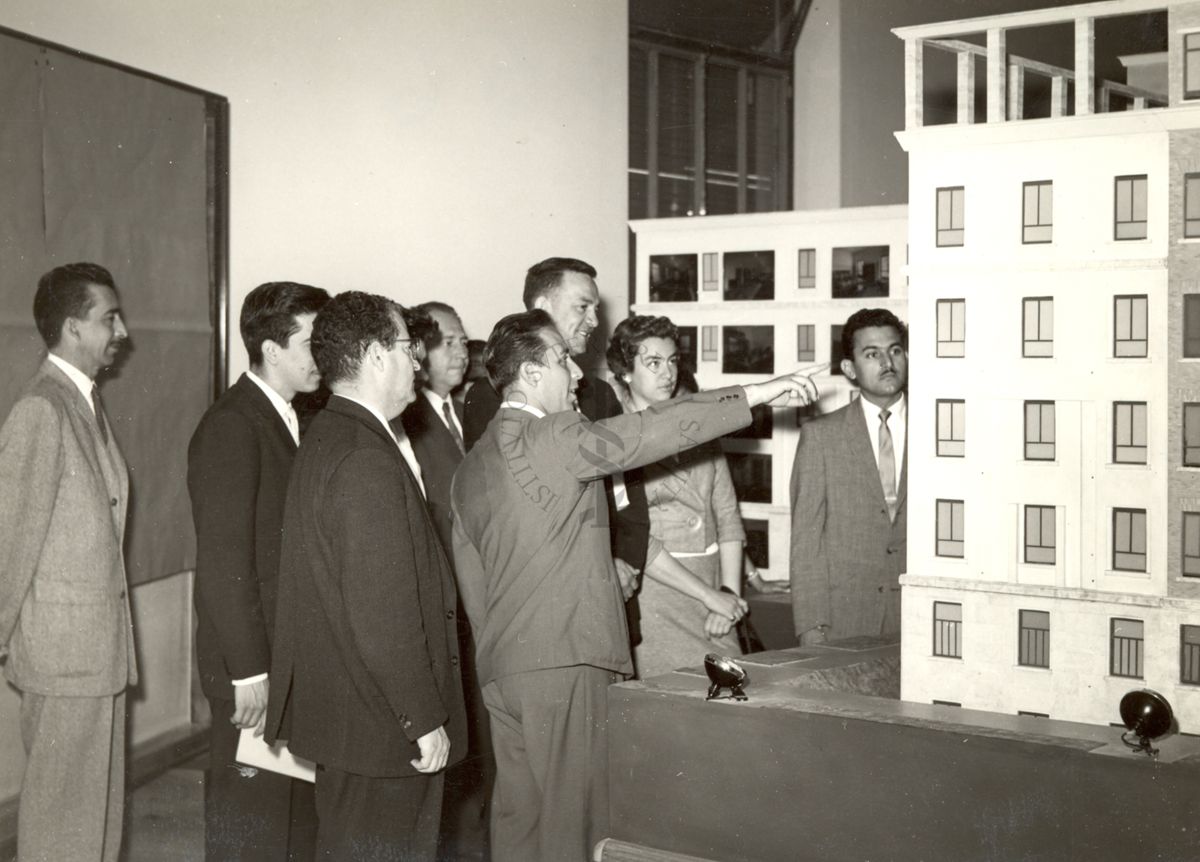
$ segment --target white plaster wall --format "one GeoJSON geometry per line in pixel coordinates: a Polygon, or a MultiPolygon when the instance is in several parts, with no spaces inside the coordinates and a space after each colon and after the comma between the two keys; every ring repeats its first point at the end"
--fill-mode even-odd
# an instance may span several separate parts
{"type": "MultiPolygon", "coordinates": [[[[829,363],[832,324],[841,325],[855,311],[864,307],[885,307],[907,320],[906,237],[906,209],[903,205],[681,219],[643,220],[630,223],[636,235],[635,286],[635,313],[665,315],[679,326],[696,326],[699,342],[703,326],[773,325],[776,375],[814,364],[797,360],[797,324],[811,324],[816,328],[815,363],[829,363]],[[889,246],[889,296],[885,298],[847,299],[832,297],[832,257],[834,247],[889,246]],[[649,302],[650,258],[655,255],[696,254],[701,269],[697,278],[703,281],[702,262],[705,253],[717,253],[718,290],[705,291],[700,283],[696,302],[649,302]],[[724,254],[728,251],[774,251],[775,267],[775,299],[767,301],[724,301],[724,254]],[[815,287],[799,289],[799,250],[814,249],[816,262],[815,287]]],[[[790,565],[790,526],[789,483],[799,433],[795,409],[776,409],[772,440],[725,440],[725,450],[769,454],[772,459],[772,503],[741,503],[742,516],[769,521],[770,565],[763,570],[767,579],[787,579],[790,565]]],[[[852,387],[844,377],[823,370],[813,376],[822,395],[817,409],[827,413],[848,404],[852,387]]],[[[756,375],[722,373],[722,344],[719,332],[717,359],[705,362],[697,348],[697,378],[705,389],[753,381],[756,375]]]]}
{"type": "MultiPolygon", "coordinates": [[[[610,320],[621,320],[626,309],[627,2],[563,3],[552,0],[413,0],[401,4],[379,0],[267,0],[251,3],[234,0],[75,0],[68,4],[10,0],[0,6],[1,25],[224,95],[231,104],[231,307],[236,314],[247,291],[262,281],[287,278],[315,283],[336,291],[352,288],[384,293],[408,304],[439,297],[460,307],[469,335],[485,338],[500,315],[519,309],[523,272],[533,262],[554,254],[578,256],[596,265],[610,320]]],[[[234,335],[230,374],[245,370],[245,353],[234,335]]]]}

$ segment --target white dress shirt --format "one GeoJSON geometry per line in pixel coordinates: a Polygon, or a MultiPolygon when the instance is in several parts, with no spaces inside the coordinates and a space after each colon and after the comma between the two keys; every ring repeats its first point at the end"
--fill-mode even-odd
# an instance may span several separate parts
{"type": "Polygon", "coordinates": [[[423,497],[426,495],[421,470],[410,441],[405,433],[395,433],[390,424],[376,408],[365,402],[345,394],[336,395],[361,406],[377,418],[387,433],[396,444],[412,472],[423,497]]]}
{"type": "MultiPolygon", "coordinates": [[[[896,487],[898,490],[902,477],[906,442],[907,410],[906,393],[902,393],[899,400],[889,407],[888,428],[892,438],[896,467],[896,487]]],[[[860,395],[859,400],[862,407],[871,444],[871,448],[878,468],[879,452],[879,430],[881,409],[860,395]]]]}
{"type": "Polygon", "coordinates": [[[96,383],[83,372],[62,358],[52,353],[48,353],[48,359],[62,371],[80,391],[90,410],[95,414],[95,407],[93,401],[93,388],[96,383]]]}
{"type": "Polygon", "coordinates": [[[449,405],[449,413],[450,419],[461,440],[463,436],[463,430],[457,416],[452,399],[448,396],[444,398],[429,388],[423,388],[421,391],[432,406],[439,419],[448,427],[446,413],[443,405],[449,405]]]}
{"type": "Polygon", "coordinates": [[[248,370],[245,375],[262,390],[285,423],[296,445],[300,443],[299,434],[298,417],[291,403],[287,401],[274,389],[252,371],[248,370]]]}

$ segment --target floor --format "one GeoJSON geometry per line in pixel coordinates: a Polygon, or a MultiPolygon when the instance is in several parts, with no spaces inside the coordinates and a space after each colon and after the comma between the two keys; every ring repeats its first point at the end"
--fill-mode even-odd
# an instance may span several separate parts
{"type": "MultiPolygon", "coordinates": [[[[189,862],[204,859],[203,790],[204,769],[207,759],[206,754],[169,770],[137,788],[130,798],[122,862],[189,862]]],[[[474,810],[469,800],[475,794],[467,794],[458,806],[457,828],[453,829],[447,845],[456,849],[445,854],[441,862],[482,862],[486,859],[481,831],[470,827],[472,819],[466,810],[474,810]]],[[[448,782],[448,792],[453,793],[453,782],[448,782]]]]}

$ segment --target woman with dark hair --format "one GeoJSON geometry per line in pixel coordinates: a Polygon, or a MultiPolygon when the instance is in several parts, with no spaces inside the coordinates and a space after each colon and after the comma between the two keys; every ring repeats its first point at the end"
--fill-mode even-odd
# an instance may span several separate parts
{"type": "MultiPolygon", "coordinates": [[[[649,509],[652,536],[663,544],[664,551],[647,562],[639,599],[642,641],[634,649],[638,677],[644,678],[701,664],[706,652],[741,655],[733,628],[748,609],[740,594],[744,532],[729,471],[719,444],[714,440],[644,468],[644,483],[649,509]]],[[[666,317],[634,315],[616,326],[606,357],[627,411],[639,411],[674,397],[679,375],[678,330],[666,317]]]]}

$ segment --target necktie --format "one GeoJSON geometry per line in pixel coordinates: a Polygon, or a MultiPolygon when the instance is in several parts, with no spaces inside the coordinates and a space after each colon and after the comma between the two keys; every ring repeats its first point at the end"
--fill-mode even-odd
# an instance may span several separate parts
{"type": "Polygon", "coordinates": [[[448,400],[442,402],[442,410],[445,422],[461,454],[465,454],[465,448],[463,439],[453,419],[450,403],[448,400]]]}
{"type": "Polygon", "coordinates": [[[94,384],[92,390],[92,403],[100,435],[104,445],[108,445],[108,434],[106,422],[99,393],[98,386],[94,384]]]}
{"type": "Polygon", "coordinates": [[[880,411],[880,423],[878,439],[878,468],[882,488],[890,519],[894,520],[897,512],[898,504],[896,481],[896,468],[892,437],[887,424],[890,413],[885,409],[880,411]]]}

